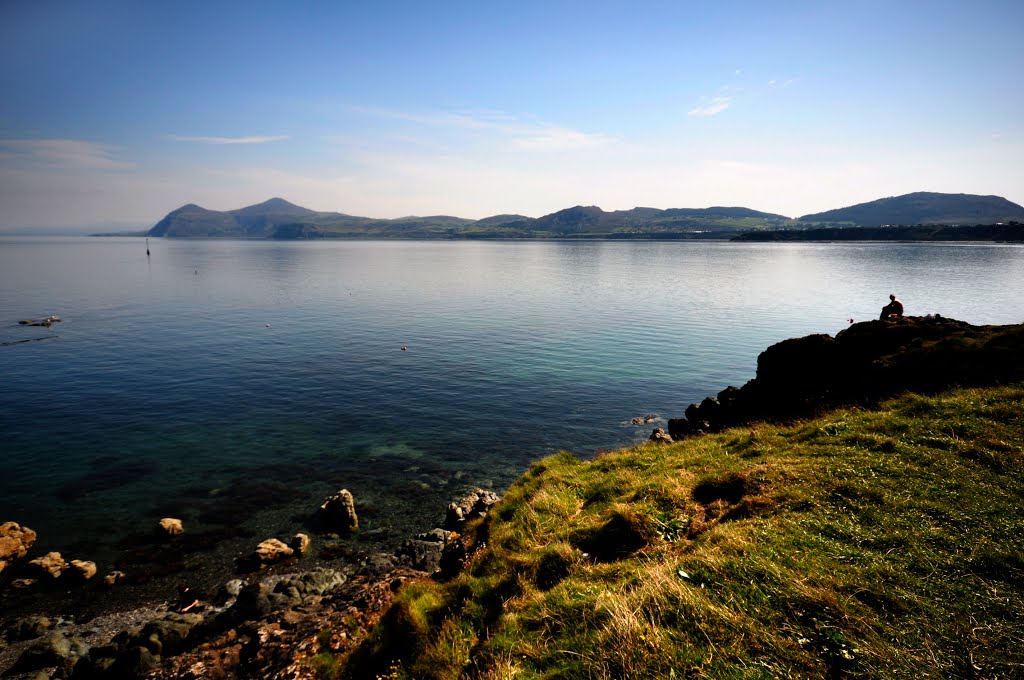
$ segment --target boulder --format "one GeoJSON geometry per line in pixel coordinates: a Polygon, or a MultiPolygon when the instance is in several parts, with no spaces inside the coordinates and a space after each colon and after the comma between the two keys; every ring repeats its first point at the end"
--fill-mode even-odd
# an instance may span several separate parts
{"type": "Polygon", "coordinates": [[[464,522],[475,517],[482,517],[501,499],[495,493],[478,488],[466,496],[457,503],[450,503],[446,515],[445,528],[451,530],[459,530],[464,522]]]}
{"type": "Polygon", "coordinates": [[[673,443],[672,437],[666,433],[664,429],[660,427],[655,427],[649,439],[652,442],[667,444],[673,443]]]}
{"type": "Polygon", "coordinates": [[[320,508],[320,518],[327,527],[342,534],[348,534],[358,530],[358,519],[352,494],[345,488],[327,498],[320,508]]]}
{"type": "Polygon", "coordinates": [[[289,545],[297,555],[305,555],[309,552],[311,544],[311,539],[306,533],[299,533],[294,536],[289,545]]]}
{"type": "Polygon", "coordinates": [[[37,537],[36,532],[27,527],[23,527],[13,521],[0,524],[0,573],[14,561],[25,556],[37,537]]]}
{"type": "Polygon", "coordinates": [[[162,535],[169,536],[175,536],[184,533],[184,530],[182,520],[175,518],[164,518],[159,521],[159,526],[158,530],[162,535]]]}
{"type": "Polygon", "coordinates": [[[260,543],[256,548],[255,555],[260,564],[268,564],[280,561],[292,556],[295,553],[293,549],[278,539],[274,538],[270,538],[260,543]]]}
{"type": "Polygon", "coordinates": [[[94,562],[75,559],[70,561],[70,568],[67,573],[82,581],[88,580],[95,576],[97,572],[97,566],[94,562]]]}
{"type": "Polygon", "coordinates": [[[69,566],[59,552],[51,552],[43,556],[32,560],[28,563],[39,576],[55,579],[59,578],[62,574],[69,566]]]}

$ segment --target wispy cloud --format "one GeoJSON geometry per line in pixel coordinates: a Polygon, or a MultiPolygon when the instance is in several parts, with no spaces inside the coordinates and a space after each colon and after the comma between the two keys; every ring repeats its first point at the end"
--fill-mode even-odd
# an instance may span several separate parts
{"type": "Polygon", "coordinates": [[[700,105],[690,110],[687,115],[698,117],[707,117],[714,116],[726,110],[730,105],[731,101],[731,97],[721,96],[717,96],[712,98],[707,102],[700,105]]]}
{"type": "Polygon", "coordinates": [[[270,143],[289,139],[290,137],[286,135],[262,136],[226,137],[214,136],[200,136],[170,135],[171,139],[177,141],[221,145],[246,144],[259,144],[270,143]]]}
{"type": "Polygon", "coordinates": [[[419,113],[370,108],[358,108],[357,111],[379,117],[406,121],[420,124],[461,130],[491,132],[504,139],[517,148],[536,150],[566,150],[602,146],[614,141],[614,137],[600,133],[591,133],[553,124],[527,116],[518,116],[499,111],[477,111],[454,113],[419,113]]]}
{"type": "Polygon", "coordinates": [[[131,168],[133,164],[118,160],[114,156],[113,150],[108,146],[86,141],[67,139],[0,139],[0,156],[32,165],[63,169],[117,170],[131,168]]]}

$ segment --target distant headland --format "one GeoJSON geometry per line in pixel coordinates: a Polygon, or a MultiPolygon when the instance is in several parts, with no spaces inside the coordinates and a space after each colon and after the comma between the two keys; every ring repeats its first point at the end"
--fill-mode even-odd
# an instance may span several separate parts
{"type": "Polygon", "coordinates": [[[1024,207],[997,196],[918,192],[796,218],[739,207],[680,208],[660,209],[643,207],[607,212],[596,206],[576,206],[536,218],[515,214],[503,214],[476,220],[444,215],[382,219],[316,211],[277,198],[231,211],[214,211],[189,203],[169,213],[143,235],[154,237],[188,238],[307,239],[375,239],[380,238],[459,239],[527,238],[534,239],[713,239],[764,240],[971,240],[1024,241],[1024,207]]]}

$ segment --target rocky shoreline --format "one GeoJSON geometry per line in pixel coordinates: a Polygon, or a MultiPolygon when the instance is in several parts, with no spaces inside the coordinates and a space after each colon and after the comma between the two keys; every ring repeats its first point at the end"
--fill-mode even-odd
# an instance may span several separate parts
{"type": "MultiPolygon", "coordinates": [[[[272,537],[258,544],[250,555],[236,562],[240,577],[222,584],[214,594],[181,589],[178,600],[145,603],[120,611],[82,619],[30,615],[3,622],[0,632],[0,675],[23,678],[248,677],[316,677],[317,655],[327,651],[335,654],[349,650],[364,639],[404,581],[449,577],[461,569],[471,547],[459,533],[465,523],[480,520],[499,499],[493,492],[478,489],[448,506],[444,527],[412,536],[395,553],[348,551],[335,567],[297,568],[314,540],[301,532],[288,542],[272,537]]],[[[55,552],[20,565],[37,537],[32,530],[10,522],[0,526],[0,574],[12,565],[20,578],[3,581],[5,598],[12,589],[81,585],[96,576],[95,564],[87,575],[55,552]]],[[[320,531],[317,541],[342,539],[358,532],[355,498],[345,489],[329,497],[314,514],[313,523],[320,531]]],[[[154,531],[171,540],[187,533],[180,520],[165,517],[154,531]]],[[[116,589],[125,576],[112,573],[103,578],[106,589],[116,589]]]]}

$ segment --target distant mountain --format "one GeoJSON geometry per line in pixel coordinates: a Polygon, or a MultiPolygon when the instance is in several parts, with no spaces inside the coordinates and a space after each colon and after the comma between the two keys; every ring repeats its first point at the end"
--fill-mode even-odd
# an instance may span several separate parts
{"type": "Polygon", "coordinates": [[[900,196],[885,198],[848,207],[800,217],[800,222],[831,223],[843,223],[862,226],[937,224],[987,224],[1024,220],[1024,207],[998,196],[989,196],[924,192],[917,192],[900,196]]]}
{"type": "MultiPolygon", "coordinates": [[[[231,211],[212,211],[191,203],[172,211],[147,232],[148,237],[219,237],[269,239],[370,238],[567,238],[652,239],[728,238],[738,234],[815,227],[874,227],[882,225],[975,225],[1024,220],[1024,208],[1001,197],[919,192],[805,216],[795,222],[786,216],[739,207],[679,208],[664,209],[637,207],[627,210],[605,211],[596,206],[574,206],[536,218],[513,214],[497,215],[478,220],[442,215],[379,219],[311,210],[278,198],[231,211]]],[[[908,238],[951,239],[968,238],[974,235],[932,230],[921,236],[924,232],[907,232],[908,238]]],[[[1001,240],[1000,232],[991,236],[1001,240]]],[[[791,238],[777,233],[777,238],[791,238]]]]}
{"type": "Polygon", "coordinates": [[[230,211],[212,211],[191,203],[169,213],[146,234],[155,237],[219,237],[287,239],[332,238],[523,238],[567,237],[578,238],[687,238],[731,235],[740,231],[781,225],[789,219],[783,216],[741,208],[672,209],[636,208],[631,210],[607,212],[595,206],[576,206],[535,219],[516,214],[498,215],[478,220],[443,215],[422,217],[412,216],[393,219],[376,219],[331,212],[317,212],[291,203],[281,198],[273,198],[265,202],[230,211]]]}

